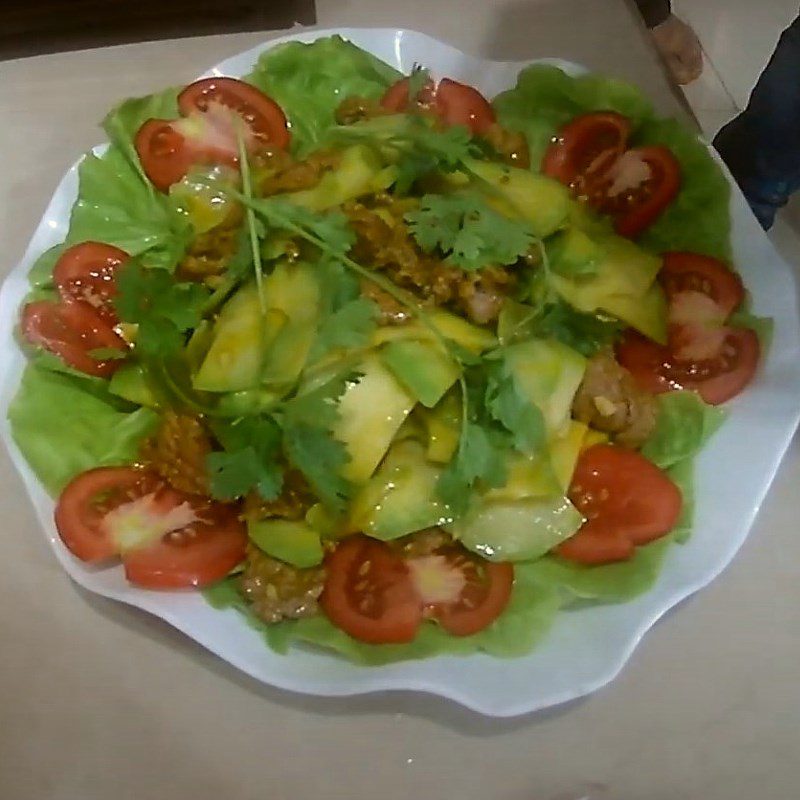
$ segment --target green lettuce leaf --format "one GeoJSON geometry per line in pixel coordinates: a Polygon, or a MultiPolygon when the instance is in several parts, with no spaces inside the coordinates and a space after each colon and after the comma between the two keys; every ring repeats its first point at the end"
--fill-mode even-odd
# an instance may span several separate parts
{"type": "Polygon", "coordinates": [[[59,244],[50,248],[41,254],[28,272],[28,281],[33,290],[47,289],[52,286],[52,273],[55,265],[65,248],[65,244],[59,244]]]}
{"type": "Polygon", "coordinates": [[[519,564],[516,568],[516,580],[511,600],[505,612],[488,628],[472,636],[453,637],[431,622],[424,623],[413,643],[398,645],[369,645],[355,640],[334,626],[323,615],[266,626],[254,617],[235,588],[235,581],[230,578],[204,591],[207,601],[216,608],[236,607],[245,615],[249,624],[262,631],[269,646],[282,654],[294,643],[306,643],[331,650],[359,664],[375,665],[442,654],[466,654],[481,651],[497,657],[514,657],[526,654],[541,640],[550,628],[557,612],[563,604],[565,596],[556,583],[541,577],[533,568],[536,564],[519,564]]]}
{"type": "Polygon", "coordinates": [[[655,429],[642,448],[642,454],[662,469],[668,469],[683,461],[696,455],[724,421],[726,415],[724,410],[707,404],[694,392],[682,391],[665,393],[658,396],[658,413],[655,429]]]}
{"type": "MultiPolygon", "coordinates": [[[[171,88],[161,92],[138,98],[129,98],[117,106],[108,113],[103,122],[103,127],[111,143],[121,151],[129,162],[137,171],[145,183],[150,186],[149,182],[141,166],[134,144],[135,135],[143,123],[150,119],[176,119],[179,115],[177,102],[178,88],[171,88]]],[[[151,191],[156,191],[151,186],[151,191]]]]}
{"type": "Polygon", "coordinates": [[[155,191],[142,177],[137,169],[118,147],[112,145],[100,158],[89,153],[79,166],[79,194],[71,214],[67,245],[90,240],[103,242],[117,246],[134,256],[140,255],[143,263],[150,267],[173,269],[183,255],[193,234],[191,225],[168,201],[165,195],[155,191]]]}
{"type": "Polygon", "coordinates": [[[632,146],[663,145],[669,147],[681,163],[682,173],[681,191],[671,206],[641,238],[640,243],[654,251],[687,250],[702,253],[729,261],[731,257],[729,203],[730,188],[722,172],[698,137],[675,120],[656,118],[650,103],[634,86],[616,80],[590,75],[572,77],[554,66],[534,65],[520,72],[515,88],[499,94],[493,102],[500,123],[509,129],[523,131],[529,144],[532,165],[536,170],[551,139],[559,127],[578,114],[600,110],[613,110],[628,116],[633,122],[632,146]]]}
{"type": "Polygon", "coordinates": [[[609,602],[624,602],[649,590],[658,576],[671,540],[671,534],[646,546],[637,548],[633,557],[628,561],[596,566],[582,565],[553,556],[546,556],[530,566],[540,581],[559,586],[561,590],[576,599],[609,602]]]}
{"type": "Polygon", "coordinates": [[[674,119],[648,119],[635,131],[633,143],[637,145],[659,144],[669,148],[681,163],[681,188],[676,198],[658,219],[638,240],[641,245],[656,252],[673,250],[697,252],[730,262],[732,258],[730,238],[730,215],[729,211],[730,185],[706,147],[698,138],[697,134],[688,130],[674,119]]]}
{"type": "Polygon", "coordinates": [[[667,473],[680,490],[683,500],[681,515],[672,534],[675,542],[681,544],[686,542],[690,537],[692,531],[695,503],[694,478],[694,458],[685,458],[669,469],[667,473]]]}
{"type": "Polygon", "coordinates": [[[19,389],[9,409],[8,415],[14,440],[38,478],[51,494],[57,494],[70,479],[80,472],[94,467],[129,463],[137,457],[139,442],[153,430],[158,418],[155,412],[144,408],[134,410],[109,394],[104,383],[95,379],[88,380],[60,371],[55,371],[30,363],[24,372],[19,389]]]}
{"type": "Polygon", "coordinates": [[[344,98],[355,95],[376,100],[401,74],[377,58],[338,36],[320,38],[312,43],[288,42],[267,51],[260,57],[252,73],[244,78],[274,99],[286,113],[292,130],[292,149],[301,157],[319,145],[326,130],[335,123],[334,112],[344,98]]]}
{"type": "Polygon", "coordinates": [[[571,77],[559,68],[548,65],[532,65],[519,73],[515,87],[500,94],[492,102],[500,123],[505,127],[524,133],[529,145],[532,165],[539,165],[555,131],[577,115],[596,110],[612,110],[638,121],[652,116],[652,104],[633,86],[621,81],[590,75],[571,77]]]}
{"type": "Polygon", "coordinates": [[[746,306],[736,311],[730,316],[727,324],[748,328],[754,331],[758,337],[761,349],[761,356],[762,362],[766,357],[771,346],[774,334],[774,319],[770,317],[762,317],[752,314],[746,306]]]}

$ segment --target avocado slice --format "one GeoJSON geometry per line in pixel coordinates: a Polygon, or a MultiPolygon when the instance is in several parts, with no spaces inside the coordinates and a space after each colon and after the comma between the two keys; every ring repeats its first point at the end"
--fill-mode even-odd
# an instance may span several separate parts
{"type": "Polygon", "coordinates": [[[534,455],[510,452],[507,457],[507,479],[503,486],[487,490],[484,495],[484,500],[506,502],[551,496],[562,491],[549,454],[546,450],[534,455]]]}
{"type": "Polygon", "coordinates": [[[492,561],[524,561],[538,558],[578,531],[583,522],[583,517],[567,498],[559,495],[543,498],[531,498],[513,502],[505,501],[496,502],[486,501],[477,505],[467,516],[445,527],[469,549],[492,561]]]}
{"type": "Polygon", "coordinates": [[[193,380],[194,389],[215,392],[224,392],[244,390],[259,384],[268,339],[285,324],[285,316],[274,311],[266,315],[262,309],[257,286],[252,283],[242,287],[224,305],[214,326],[211,344],[193,380]]]}
{"type": "Polygon", "coordinates": [[[426,460],[424,446],[414,440],[406,440],[392,446],[384,462],[376,473],[354,498],[351,504],[347,527],[349,532],[360,531],[372,537],[386,541],[398,538],[422,529],[447,523],[452,520],[451,509],[437,496],[437,485],[442,469],[426,460]]]}
{"type": "Polygon", "coordinates": [[[389,448],[395,435],[416,403],[415,397],[401,385],[377,355],[369,354],[356,369],[361,376],[359,380],[351,382],[339,401],[339,417],[333,428],[334,437],[345,444],[350,458],[342,470],[342,476],[356,484],[364,483],[371,476],[389,448]]]}
{"type": "Polygon", "coordinates": [[[142,364],[135,362],[128,362],[119,367],[111,377],[108,387],[109,392],[133,403],[150,408],[158,408],[159,404],[156,396],[151,386],[146,368],[142,364]]]}
{"type": "Polygon", "coordinates": [[[571,419],[565,430],[551,440],[549,447],[551,464],[560,490],[566,492],[570,484],[580,452],[583,446],[588,430],[588,425],[571,419]]]}
{"type": "Polygon", "coordinates": [[[562,431],[569,421],[572,401],[585,372],[586,359],[568,346],[554,340],[533,339],[508,346],[506,350],[506,368],[513,377],[521,394],[539,408],[543,415],[547,432],[551,436],[562,431]]]}
{"type": "MultiPolygon", "coordinates": [[[[459,316],[443,309],[438,308],[425,311],[427,320],[441,336],[454,342],[474,354],[478,354],[497,345],[497,339],[488,329],[476,326],[459,316]]],[[[371,342],[373,346],[379,346],[387,342],[408,339],[431,341],[437,341],[436,333],[421,321],[416,321],[406,325],[380,327],[374,332],[371,342]]]]}
{"type": "Polygon", "coordinates": [[[314,268],[307,264],[282,262],[263,280],[263,290],[267,306],[273,313],[282,315],[286,321],[272,337],[263,361],[260,378],[269,387],[291,384],[298,378],[304,366],[318,329],[320,306],[320,285],[314,268]]]}
{"type": "Polygon", "coordinates": [[[545,238],[564,226],[568,219],[571,201],[568,188],[550,177],[495,162],[466,159],[465,164],[469,170],[491,186],[492,192],[487,194],[487,202],[506,216],[524,219],[538,238],[545,238]]]}
{"type": "Polygon", "coordinates": [[[583,231],[575,227],[571,227],[555,234],[547,243],[547,253],[552,271],[567,277],[591,277],[597,266],[605,256],[605,251],[601,244],[596,241],[583,231]]]}
{"type": "Polygon", "coordinates": [[[426,457],[431,461],[442,464],[449,463],[455,452],[459,443],[461,428],[461,416],[462,412],[460,398],[456,392],[448,392],[436,406],[430,409],[418,408],[416,412],[424,424],[427,436],[427,444],[426,457]]]}
{"type": "Polygon", "coordinates": [[[552,285],[559,295],[574,308],[585,313],[604,311],[624,321],[651,338],[662,343],[666,341],[666,306],[662,289],[655,280],[661,265],[661,258],[644,250],[632,242],[612,234],[587,234],[579,232],[574,235],[575,248],[567,253],[567,258],[576,259],[586,256],[590,248],[586,240],[595,242],[602,252],[592,264],[592,274],[570,276],[566,270],[559,270],[556,261],[556,271],[551,276],[552,285]]]}
{"type": "Polygon", "coordinates": [[[425,408],[433,408],[459,377],[460,369],[442,350],[436,343],[412,340],[391,341],[383,347],[380,354],[384,363],[392,371],[394,375],[416,398],[425,408]]]}
{"type": "Polygon", "coordinates": [[[317,212],[334,208],[349,200],[387,188],[394,178],[394,173],[384,172],[382,161],[374,149],[366,145],[355,145],[345,149],[338,167],[324,174],[318,184],[312,188],[282,195],[286,199],[293,203],[317,212]]]}
{"type": "Polygon", "coordinates": [[[305,520],[265,519],[257,521],[250,521],[247,526],[250,539],[266,554],[299,568],[306,568],[320,564],[324,554],[319,535],[305,520]]]}

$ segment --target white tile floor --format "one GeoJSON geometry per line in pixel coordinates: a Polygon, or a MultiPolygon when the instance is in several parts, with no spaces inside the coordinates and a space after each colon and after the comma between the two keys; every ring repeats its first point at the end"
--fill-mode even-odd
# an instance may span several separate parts
{"type": "MultiPolygon", "coordinates": [[[[673,0],[673,11],[693,26],[701,41],[704,52],[704,71],[699,80],[684,88],[685,94],[705,134],[709,139],[746,104],[751,90],[772,52],[781,32],[797,15],[800,9],[797,0],[673,0]]],[[[800,265],[800,198],[796,197],[779,216],[770,234],[773,243],[784,258],[795,265],[800,265]]]]}

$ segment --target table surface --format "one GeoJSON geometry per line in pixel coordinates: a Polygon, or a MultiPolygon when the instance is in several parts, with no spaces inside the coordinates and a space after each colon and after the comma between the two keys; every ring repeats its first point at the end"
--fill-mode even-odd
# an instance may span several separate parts
{"type": "MultiPolygon", "coordinates": [[[[800,652],[797,565],[786,553],[797,553],[793,504],[800,475],[800,451],[794,443],[745,545],[729,569],[707,589],[683,604],[650,632],[614,684],[588,698],[544,713],[507,721],[484,719],[441,699],[402,693],[347,699],[319,699],[286,694],[253,682],[158,621],[80,590],[61,571],[40,531],[6,453],[0,451],[0,637],[0,798],[11,800],[180,800],[326,798],[402,800],[412,797],[512,800],[697,800],[783,800],[796,795],[800,701],[796,678],[800,652]]],[[[189,80],[212,64],[269,37],[255,33],[144,44],[0,62],[0,151],[5,155],[0,193],[0,236],[4,253],[0,277],[18,260],[63,170],[102,136],[96,123],[117,99],[189,80]]],[[[319,26],[349,25],[415,27],[475,53],[508,60],[557,55],[639,83],[665,113],[682,113],[635,16],[625,0],[437,0],[406,0],[402,2],[318,1],[319,26]]]]}

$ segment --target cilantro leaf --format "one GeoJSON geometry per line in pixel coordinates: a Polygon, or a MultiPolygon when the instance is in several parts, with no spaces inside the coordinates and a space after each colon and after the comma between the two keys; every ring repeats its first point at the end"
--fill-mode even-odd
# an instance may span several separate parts
{"type": "Polygon", "coordinates": [[[253,251],[251,245],[249,228],[245,224],[239,231],[237,235],[236,249],[226,265],[226,277],[229,281],[234,282],[242,280],[253,273],[254,263],[253,251]]]}
{"type": "Polygon", "coordinates": [[[344,444],[333,437],[331,429],[338,418],[338,400],[354,377],[349,371],[336,376],[322,385],[306,393],[295,397],[285,403],[282,418],[284,452],[290,464],[302,472],[320,499],[334,511],[342,511],[351,488],[349,483],[340,475],[341,468],[350,458],[344,444]]]}
{"type": "Polygon", "coordinates": [[[542,313],[535,322],[534,331],[537,336],[554,338],[585,356],[590,357],[603,348],[613,344],[619,337],[626,326],[616,319],[577,311],[563,300],[558,300],[547,304],[542,313]]]}
{"type": "Polygon", "coordinates": [[[197,283],[178,283],[166,271],[158,269],[147,269],[134,261],[121,270],[117,279],[117,294],[113,302],[121,321],[138,324],[136,346],[143,354],[160,357],[169,356],[184,344],[184,333],[198,325],[202,318],[202,309],[209,297],[209,291],[197,283]]]}
{"type": "Polygon", "coordinates": [[[436,129],[426,120],[418,116],[407,116],[406,129],[400,139],[404,136],[413,149],[428,154],[434,158],[439,169],[446,172],[451,172],[459,168],[465,160],[477,154],[477,150],[470,131],[467,127],[460,125],[454,125],[442,130],[436,129]]]}
{"type": "Polygon", "coordinates": [[[316,266],[317,275],[320,283],[320,296],[323,314],[329,314],[335,312],[351,301],[357,299],[360,295],[360,287],[358,278],[337,258],[323,253],[316,266]]]}
{"type": "Polygon", "coordinates": [[[491,264],[512,264],[532,246],[533,234],[524,222],[508,218],[492,209],[481,197],[473,193],[451,195],[424,195],[419,208],[406,214],[405,218],[413,235],[424,251],[430,252],[438,248],[445,255],[447,262],[466,270],[476,270],[491,264]]]}
{"type": "Polygon", "coordinates": [[[260,216],[269,228],[288,231],[314,237],[317,241],[325,243],[327,252],[344,256],[355,242],[355,233],[350,227],[346,216],[338,211],[323,213],[316,213],[279,197],[254,199],[239,195],[239,199],[260,216]]]}
{"type": "MultiPolygon", "coordinates": [[[[463,165],[466,159],[480,154],[480,149],[465,126],[455,125],[442,130],[436,129],[430,121],[419,115],[398,115],[370,119],[350,125],[334,127],[327,136],[332,143],[347,144],[364,142],[394,150],[397,154],[398,177],[395,183],[395,193],[406,194],[417,179],[434,171],[453,172],[463,165]]],[[[412,80],[419,80],[412,75],[412,80]]]]}
{"type": "Polygon", "coordinates": [[[264,500],[274,500],[280,493],[283,482],[283,471],[279,462],[281,439],[281,430],[275,421],[268,417],[244,417],[232,423],[215,422],[212,426],[213,432],[225,449],[223,452],[212,452],[207,457],[206,463],[211,476],[211,492],[213,497],[223,500],[233,500],[246,494],[254,488],[264,500]]]}
{"type": "Polygon", "coordinates": [[[414,64],[408,79],[408,94],[409,98],[415,98],[419,93],[431,79],[430,71],[418,64],[414,64]]]}
{"type": "Polygon", "coordinates": [[[437,486],[438,493],[442,500],[450,506],[456,515],[464,515],[469,505],[473,485],[480,480],[493,487],[502,486],[508,478],[504,453],[507,448],[503,436],[498,436],[492,431],[474,422],[467,422],[464,428],[459,446],[455,456],[442,473],[437,486]]]}
{"type": "Polygon", "coordinates": [[[531,454],[537,451],[545,442],[545,428],[543,416],[539,408],[522,396],[512,375],[496,373],[489,376],[486,394],[486,407],[490,415],[512,435],[514,447],[520,452],[531,454]]]}
{"type": "Polygon", "coordinates": [[[365,298],[359,298],[350,301],[326,318],[320,325],[315,342],[309,354],[309,362],[314,362],[330,351],[338,347],[349,348],[360,348],[366,346],[375,328],[379,310],[374,302],[365,298]]]}
{"type": "Polygon", "coordinates": [[[338,401],[352,381],[357,380],[358,376],[349,370],[336,376],[314,389],[298,395],[285,402],[283,412],[284,424],[306,424],[331,429],[338,418],[338,401]]]}
{"type": "Polygon", "coordinates": [[[284,452],[291,465],[301,471],[321,501],[335,511],[343,511],[351,488],[349,483],[340,475],[341,468],[350,460],[344,444],[335,439],[331,433],[324,428],[303,422],[284,422],[284,452]]]}

